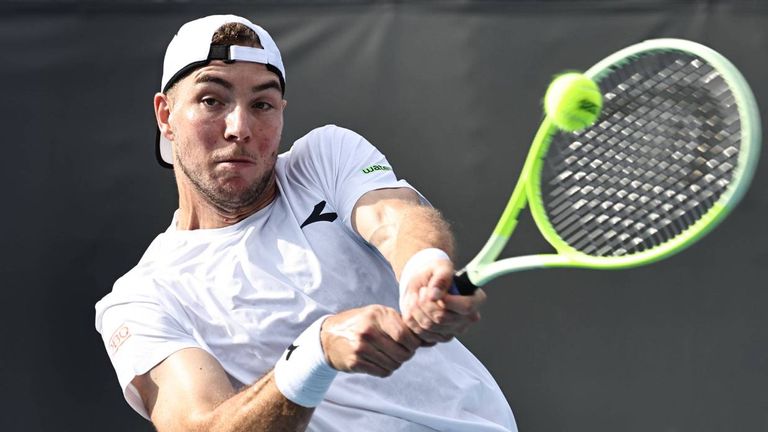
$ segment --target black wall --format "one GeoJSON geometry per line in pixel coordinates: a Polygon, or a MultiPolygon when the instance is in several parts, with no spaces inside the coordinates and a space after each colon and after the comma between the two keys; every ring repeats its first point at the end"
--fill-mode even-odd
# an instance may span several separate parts
{"type": "MultiPolygon", "coordinates": [[[[583,69],[624,46],[654,37],[681,37],[709,45],[733,61],[750,82],[763,110],[768,89],[768,3],[760,1],[476,1],[416,2],[312,1],[38,2],[0,2],[0,119],[3,135],[0,282],[3,312],[0,316],[0,431],[149,431],[153,429],[126,405],[93,322],[93,304],[110,290],[113,280],[134,265],[152,238],[166,227],[177,201],[172,175],[154,163],[154,123],[150,99],[159,86],[162,58],[167,42],[183,22],[209,13],[241,13],[270,30],[283,52],[288,81],[284,147],[313,127],[332,122],[361,132],[387,155],[401,177],[409,179],[455,224],[463,264],[483,244],[510,192],[540,118],[540,99],[552,75],[566,69],[583,69]]],[[[683,254],[644,268],[607,272],[568,269],[521,272],[490,283],[483,321],[462,339],[492,371],[514,409],[521,431],[768,431],[768,309],[766,234],[768,172],[764,155],[751,189],[735,212],[714,232],[683,254]]],[[[524,217],[506,254],[511,255],[549,250],[524,217]]]]}

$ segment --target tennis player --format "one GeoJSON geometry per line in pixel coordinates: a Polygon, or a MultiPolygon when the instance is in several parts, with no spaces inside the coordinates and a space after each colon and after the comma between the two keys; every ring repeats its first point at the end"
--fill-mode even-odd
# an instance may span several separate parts
{"type": "Polygon", "coordinates": [[[136,267],[115,282],[113,291],[96,304],[96,328],[101,334],[128,404],[161,431],[464,431],[516,431],[515,421],[502,392],[482,364],[454,338],[479,319],[479,308],[486,297],[482,290],[468,297],[447,294],[454,269],[452,262],[453,238],[440,214],[403,180],[398,180],[384,156],[356,132],[330,125],[315,129],[295,142],[288,152],[278,155],[285,106],[286,72],[277,46],[265,30],[240,16],[208,16],[183,25],[167,48],[160,91],[153,99],[159,133],[156,153],[161,164],[173,168],[180,202],[168,229],[153,241],[136,267]]]}

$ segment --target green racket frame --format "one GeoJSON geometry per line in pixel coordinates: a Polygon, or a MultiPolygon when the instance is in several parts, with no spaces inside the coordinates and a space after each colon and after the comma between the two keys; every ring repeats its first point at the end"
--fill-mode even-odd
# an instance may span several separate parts
{"type": "Polygon", "coordinates": [[[600,269],[620,269],[647,264],[669,257],[695,242],[716,226],[735,206],[747,190],[759,157],[761,137],[760,120],[756,101],[745,79],[732,63],[714,50],[694,42],[678,39],[657,39],[646,41],[620,50],[591,67],[585,74],[599,82],[612,65],[620,65],[638,53],[650,51],[683,51],[700,57],[708,62],[718,70],[733,92],[740,115],[742,140],[740,153],[730,186],[704,216],[679,235],[660,245],[637,253],[620,256],[598,257],[583,253],[568,245],[554,230],[547,216],[541,199],[540,178],[544,156],[548,149],[552,135],[559,131],[548,119],[544,119],[535,137],[514,190],[491,236],[478,254],[464,269],[465,275],[474,286],[480,286],[503,274],[536,268],[573,267],[600,269]],[[495,261],[505,246],[516,226],[518,216],[525,207],[530,202],[530,211],[541,233],[557,252],[556,254],[540,254],[507,258],[495,261]]]}

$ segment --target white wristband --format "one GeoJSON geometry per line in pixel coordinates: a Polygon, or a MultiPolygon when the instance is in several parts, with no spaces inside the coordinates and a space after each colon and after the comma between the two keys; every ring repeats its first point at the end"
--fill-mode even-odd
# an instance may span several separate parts
{"type": "Polygon", "coordinates": [[[399,284],[400,299],[399,303],[401,312],[404,312],[406,307],[405,302],[406,298],[405,293],[410,280],[416,271],[428,263],[442,259],[451,261],[447,253],[440,249],[436,248],[425,248],[412,255],[403,267],[400,277],[399,284]]]}
{"type": "Polygon", "coordinates": [[[317,320],[301,334],[296,339],[281,356],[274,368],[275,385],[286,398],[299,405],[310,408],[318,405],[322,400],[338,371],[334,369],[328,364],[321,344],[320,333],[322,324],[328,315],[317,320]]]}

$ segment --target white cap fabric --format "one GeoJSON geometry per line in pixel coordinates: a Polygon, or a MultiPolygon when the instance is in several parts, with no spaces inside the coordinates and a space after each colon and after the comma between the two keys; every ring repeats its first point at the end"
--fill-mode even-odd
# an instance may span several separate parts
{"type": "MultiPolygon", "coordinates": [[[[203,66],[214,60],[232,61],[236,60],[253,62],[267,65],[277,72],[284,89],[286,77],[285,70],[278,47],[267,31],[246,19],[235,15],[212,15],[188,22],[181,27],[168,46],[164,60],[161,87],[161,91],[165,92],[177,81],[193,70],[203,66]],[[211,41],[214,34],[222,25],[234,22],[244,24],[255,32],[258,37],[263,48],[258,48],[234,45],[230,46],[212,46],[211,41]]],[[[157,146],[157,157],[160,164],[166,167],[172,167],[173,160],[171,143],[160,134],[158,129],[157,146]]]]}

